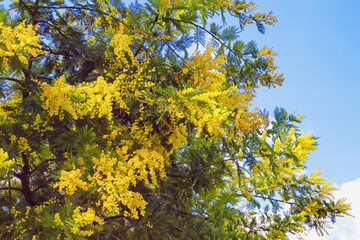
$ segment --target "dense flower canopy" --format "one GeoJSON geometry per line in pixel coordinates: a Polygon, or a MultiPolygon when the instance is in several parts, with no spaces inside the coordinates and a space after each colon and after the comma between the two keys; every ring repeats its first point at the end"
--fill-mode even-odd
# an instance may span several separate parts
{"type": "Polygon", "coordinates": [[[314,226],[321,235],[336,217],[346,214],[350,207],[344,199],[334,200],[332,194],[333,190],[317,170],[307,175],[304,171],[309,152],[316,149],[316,139],[309,134],[303,135],[297,127],[303,117],[286,112],[283,108],[276,108],[272,123],[267,113],[250,107],[257,88],[282,86],[283,75],[277,73],[273,58],[276,54],[268,47],[258,49],[255,42],[243,43],[237,36],[249,24],[256,24],[260,32],[264,33],[266,25],[273,25],[277,19],[270,13],[260,13],[254,3],[237,0],[150,0],[142,5],[137,2],[126,5],[120,1],[107,1],[17,0],[0,13],[0,141],[0,235],[2,239],[283,239],[314,226]],[[236,18],[240,26],[226,26],[227,18],[236,18]],[[222,16],[222,23],[213,23],[214,16],[222,16]]]}

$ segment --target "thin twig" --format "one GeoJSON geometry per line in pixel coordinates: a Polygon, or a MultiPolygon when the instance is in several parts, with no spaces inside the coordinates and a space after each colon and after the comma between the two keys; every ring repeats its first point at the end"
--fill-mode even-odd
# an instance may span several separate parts
{"type": "Polygon", "coordinates": [[[69,38],[68,40],[67,36],[63,33],[62,33],[60,29],[54,25],[48,22],[40,20],[37,20],[38,23],[44,23],[50,26],[58,31],[70,44],[69,38]]]}
{"type": "Polygon", "coordinates": [[[79,7],[75,6],[38,6],[38,8],[51,9],[70,9],[85,10],[97,12],[103,13],[101,11],[94,9],[88,8],[84,6],[79,7]]]}

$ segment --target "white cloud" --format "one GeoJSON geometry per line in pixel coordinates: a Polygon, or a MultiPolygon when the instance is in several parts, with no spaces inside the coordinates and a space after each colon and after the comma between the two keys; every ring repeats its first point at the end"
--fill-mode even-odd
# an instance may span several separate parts
{"type": "Polygon", "coordinates": [[[360,178],[353,181],[347,182],[338,187],[339,191],[334,194],[335,198],[340,198],[345,197],[348,202],[352,203],[352,210],[349,212],[355,217],[347,216],[342,218],[338,218],[333,228],[328,230],[329,235],[319,237],[314,230],[307,234],[300,237],[303,237],[298,239],[311,240],[360,240],[360,178]]]}

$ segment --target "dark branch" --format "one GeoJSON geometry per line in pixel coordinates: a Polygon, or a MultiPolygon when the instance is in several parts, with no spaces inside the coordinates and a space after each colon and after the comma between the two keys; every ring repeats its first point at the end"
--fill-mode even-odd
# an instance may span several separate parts
{"type": "Polygon", "coordinates": [[[102,219],[105,221],[109,221],[120,218],[123,218],[123,215],[117,215],[113,216],[105,217],[102,219]]]}
{"type": "Polygon", "coordinates": [[[9,77],[0,77],[0,81],[5,80],[12,81],[17,83],[21,85],[23,84],[23,80],[22,82],[21,80],[9,77]]]}
{"type": "Polygon", "coordinates": [[[88,8],[83,6],[79,7],[75,6],[38,6],[38,8],[51,9],[71,9],[84,10],[96,12],[100,12],[102,13],[101,11],[97,10],[94,8],[88,8]]]}
{"type": "Polygon", "coordinates": [[[66,35],[63,33],[62,32],[59,28],[52,24],[48,22],[40,20],[37,20],[37,23],[44,23],[50,26],[59,32],[59,34],[61,34],[64,38],[65,39],[70,43],[70,42],[66,35]]]}

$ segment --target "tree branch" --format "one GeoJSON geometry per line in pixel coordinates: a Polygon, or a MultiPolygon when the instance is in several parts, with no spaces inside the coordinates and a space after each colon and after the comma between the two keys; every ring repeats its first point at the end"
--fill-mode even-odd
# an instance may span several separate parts
{"type": "Polygon", "coordinates": [[[44,23],[50,26],[59,32],[59,34],[61,34],[64,38],[65,39],[70,43],[69,39],[67,37],[64,33],[62,33],[60,29],[54,25],[48,22],[40,20],[37,20],[38,23],[44,23]]]}
{"type": "Polygon", "coordinates": [[[72,9],[83,10],[92,11],[100,13],[102,13],[101,11],[97,10],[94,8],[90,8],[83,6],[78,6],[80,7],[74,6],[38,6],[38,8],[51,9],[72,9]]]}
{"type": "Polygon", "coordinates": [[[116,219],[121,218],[124,216],[122,215],[116,215],[114,216],[104,217],[103,219],[104,221],[108,221],[116,219]]]}
{"type": "Polygon", "coordinates": [[[24,1],[20,0],[19,1],[19,3],[24,6],[24,8],[28,11],[29,15],[33,16],[31,15],[33,15],[32,9],[27,5],[26,5],[24,1]]]}
{"type": "MultiPolygon", "coordinates": [[[[292,205],[297,204],[294,202],[289,202],[279,199],[275,199],[268,196],[253,195],[249,195],[256,198],[262,198],[263,200],[267,199],[267,200],[279,202],[292,205]]],[[[237,195],[243,197],[246,195],[244,194],[239,194],[237,195]]]]}
{"type": "Polygon", "coordinates": [[[169,45],[166,41],[162,41],[166,44],[164,45],[168,45],[166,46],[179,58],[183,60],[184,60],[183,57],[182,57],[169,45]]]}
{"type": "Polygon", "coordinates": [[[15,82],[21,85],[23,84],[23,81],[21,80],[9,77],[0,77],[0,81],[5,80],[6,82],[6,80],[15,82]]]}

